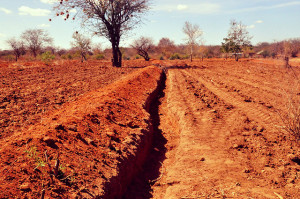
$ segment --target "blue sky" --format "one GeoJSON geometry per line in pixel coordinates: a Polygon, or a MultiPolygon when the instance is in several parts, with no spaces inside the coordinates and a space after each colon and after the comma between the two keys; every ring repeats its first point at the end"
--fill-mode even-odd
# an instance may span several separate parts
{"type": "MultiPolygon", "coordinates": [[[[300,0],[152,0],[151,9],[144,17],[144,23],[140,25],[123,38],[121,46],[128,46],[135,39],[140,36],[145,36],[152,37],[156,43],[163,37],[168,37],[179,44],[184,42],[184,35],[182,29],[184,22],[188,21],[194,24],[198,24],[204,32],[203,36],[203,40],[206,45],[219,45],[227,35],[230,20],[233,19],[240,21],[248,27],[249,34],[253,36],[252,43],[254,44],[265,41],[269,42],[292,38],[300,38],[300,0]]],[[[56,0],[0,0],[0,49],[7,49],[8,47],[5,41],[12,37],[19,37],[26,29],[37,28],[41,28],[47,30],[54,39],[54,45],[65,48],[69,48],[73,32],[78,31],[88,35],[88,32],[81,27],[79,21],[65,21],[60,17],[55,17],[55,13],[52,10],[53,4],[50,2],[56,0]],[[48,18],[52,19],[51,23],[48,18]]],[[[104,38],[93,37],[93,42],[101,44],[104,48],[109,46],[109,42],[104,38]]]]}

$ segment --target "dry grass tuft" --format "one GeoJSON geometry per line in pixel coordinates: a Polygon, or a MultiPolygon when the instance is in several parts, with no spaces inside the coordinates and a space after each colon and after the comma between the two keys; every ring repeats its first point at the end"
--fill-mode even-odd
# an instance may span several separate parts
{"type": "Polygon", "coordinates": [[[279,115],[281,119],[284,124],[283,129],[290,134],[295,137],[296,142],[300,144],[300,87],[299,80],[295,74],[296,80],[295,84],[291,85],[293,88],[291,92],[290,90],[290,94],[286,94],[286,113],[280,112],[279,115]]]}

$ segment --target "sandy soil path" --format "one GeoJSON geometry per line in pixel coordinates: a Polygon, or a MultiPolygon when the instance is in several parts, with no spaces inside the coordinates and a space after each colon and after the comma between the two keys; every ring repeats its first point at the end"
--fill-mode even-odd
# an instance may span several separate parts
{"type": "Polygon", "coordinates": [[[153,187],[153,198],[164,198],[168,199],[189,198],[297,198],[299,191],[299,164],[289,160],[289,155],[298,153],[299,149],[287,141],[285,135],[279,131],[277,125],[281,125],[274,107],[282,108],[281,92],[275,88],[276,86],[265,79],[267,74],[271,76],[274,71],[267,71],[265,75],[258,77],[255,71],[248,72],[250,68],[239,68],[231,72],[218,68],[205,68],[168,69],[165,96],[161,108],[161,128],[167,140],[167,149],[166,157],[160,169],[161,176],[153,187]]]}

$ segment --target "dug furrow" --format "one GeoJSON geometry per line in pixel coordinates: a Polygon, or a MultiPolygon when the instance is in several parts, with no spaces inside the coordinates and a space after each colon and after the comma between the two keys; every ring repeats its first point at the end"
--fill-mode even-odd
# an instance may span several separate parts
{"type": "Polygon", "coordinates": [[[274,133],[277,129],[273,126],[274,116],[267,108],[257,104],[250,104],[237,94],[219,88],[199,75],[201,69],[170,69],[167,73],[166,92],[162,112],[161,127],[166,136],[169,145],[165,160],[161,169],[162,176],[153,187],[153,198],[211,198],[226,197],[247,198],[251,197],[258,198],[275,198],[274,192],[282,194],[282,190],[271,187],[266,176],[258,174],[264,167],[272,162],[272,158],[268,157],[268,153],[273,153],[270,142],[265,134],[274,133]],[[169,122],[164,122],[164,118],[177,118],[178,122],[171,127],[169,122]]]}

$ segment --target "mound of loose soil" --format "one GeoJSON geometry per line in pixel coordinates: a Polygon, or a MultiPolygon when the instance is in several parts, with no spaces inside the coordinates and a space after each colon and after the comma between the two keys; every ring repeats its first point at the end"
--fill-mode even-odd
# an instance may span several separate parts
{"type": "Polygon", "coordinates": [[[96,197],[111,198],[122,195],[131,179],[140,168],[146,155],[151,142],[152,127],[148,111],[151,100],[155,97],[162,75],[161,70],[153,66],[139,70],[125,78],[106,87],[84,94],[74,101],[65,103],[62,108],[47,115],[43,115],[40,123],[30,126],[27,130],[15,132],[12,136],[7,136],[0,141],[0,166],[1,170],[0,185],[0,198],[11,198],[15,197],[28,198],[40,198],[44,197],[57,198],[92,198],[96,197]]]}
{"type": "Polygon", "coordinates": [[[115,81],[121,77],[138,69],[126,67],[120,68],[111,67],[108,62],[100,61],[91,61],[83,63],[76,61],[58,61],[54,66],[45,66],[41,63],[37,62],[10,62],[8,67],[0,67],[0,139],[11,135],[14,131],[24,130],[28,126],[40,122],[42,115],[49,111],[58,110],[64,103],[76,100],[81,95],[87,92],[101,88],[115,81]]]}

